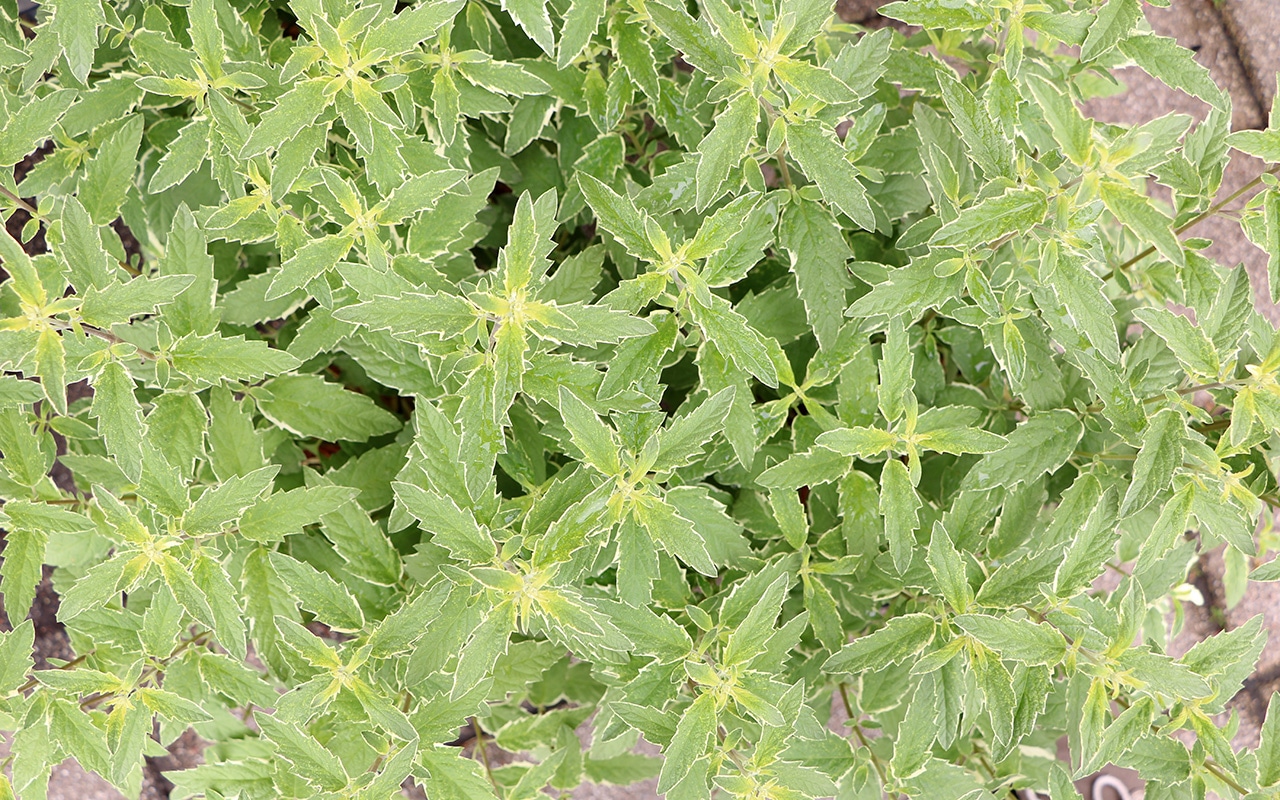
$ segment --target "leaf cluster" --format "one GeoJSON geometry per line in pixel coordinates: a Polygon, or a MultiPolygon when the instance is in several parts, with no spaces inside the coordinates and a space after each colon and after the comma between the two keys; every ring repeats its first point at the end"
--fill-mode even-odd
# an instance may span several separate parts
{"type": "Polygon", "coordinates": [[[1246,273],[1213,262],[1207,241],[1181,235],[1227,206],[1217,197],[1232,148],[1267,163],[1238,219],[1268,256],[1271,294],[1280,293],[1280,105],[1264,131],[1230,132],[1230,101],[1186,50],[1147,29],[1139,0],[901,0],[881,9],[910,33],[844,25],[828,0],[49,0],[28,17],[0,3],[0,264],[0,523],[5,535],[0,590],[12,629],[0,635],[0,728],[14,733],[0,796],[45,797],[50,769],[68,756],[137,797],[144,762],[190,728],[210,743],[201,766],[169,774],[175,798],[390,798],[411,778],[434,800],[524,800],[589,782],[626,785],[649,778],[671,800],[913,797],[975,800],[1031,789],[1059,800],[1076,797],[1070,781],[1111,763],[1138,771],[1151,798],[1270,797],[1280,791],[1280,713],[1273,702],[1257,749],[1237,749],[1230,705],[1267,643],[1260,617],[1171,656],[1198,555],[1223,547],[1229,593],[1238,599],[1250,580],[1280,580],[1270,554],[1280,425],[1280,334],[1256,311],[1246,273]],[[1130,64],[1208,104],[1203,120],[1174,113],[1130,129],[1084,117],[1080,102],[1118,89],[1112,70],[1130,64]],[[75,658],[35,671],[30,609],[48,564],[75,658]]]}

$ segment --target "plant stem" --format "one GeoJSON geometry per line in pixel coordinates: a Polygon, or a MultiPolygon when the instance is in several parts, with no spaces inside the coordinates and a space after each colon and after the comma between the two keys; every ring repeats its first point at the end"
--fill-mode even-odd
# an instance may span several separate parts
{"type": "MultiPolygon", "coordinates": [[[[1252,189],[1261,184],[1264,175],[1280,173],[1280,164],[1261,173],[1252,180],[1222,200],[1217,202],[1187,222],[1174,229],[1175,234],[1180,234],[1186,231],[1220,212],[1227,205],[1252,189]]],[[[1117,272],[1122,272],[1148,256],[1156,252],[1156,248],[1151,246],[1119,265],[1103,276],[1103,281],[1110,280],[1117,272]]]]}
{"type": "Polygon", "coordinates": [[[1095,460],[1107,460],[1130,461],[1136,460],[1137,456],[1133,454],[1092,453],[1080,451],[1073,452],[1073,457],[1095,460]]]}
{"type": "Polygon", "coordinates": [[[1196,431],[1202,433],[1226,429],[1231,425],[1231,418],[1228,417],[1216,420],[1210,423],[1201,423],[1193,424],[1191,428],[1196,431]]]}
{"type": "Polygon", "coordinates": [[[837,687],[848,718],[848,724],[860,744],[867,749],[874,767],[880,779],[882,788],[888,785],[887,773],[884,764],[871,748],[869,741],[864,734],[855,717],[847,692],[847,685],[842,681],[837,687]]]}
{"type": "Polygon", "coordinates": [[[1221,766],[1211,759],[1206,758],[1204,765],[1205,769],[1221,781],[1243,796],[1248,796],[1250,792],[1221,768],[1221,766]]]}
{"type": "Polygon", "coordinates": [[[0,185],[0,193],[11,201],[20,209],[26,212],[33,218],[48,222],[47,218],[40,214],[38,210],[20,197],[5,187],[0,185]]]}
{"type": "MultiPolygon", "coordinates": [[[[171,652],[170,655],[145,668],[139,678],[137,685],[141,686],[148,681],[153,680],[162,673],[163,668],[192,646],[198,646],[208,641],[213,632],[209,630],[205,630],[181,641],[171,652]]],[[[110,694],[100,694],[96,693],[87,696],[79,702],[79,707],[86,710],[96,707],[106,700],[116,695],[110,694]]]]}
{"type": "Polygon", "coordinates": [[[775,157],[779,167],[779,173],[786,187],[791,188],[793,184],[786,158],[786,149],[785,144],[778,152],[775,157]]]}
{"type": "Polygon", "coordinates": [[[493,775],[487,752],[487,745],[485,739],[485,733],[479,724],[478,719],[473,716],[471,719],[471,724],[475,733],[476,749],[486,774],[497,793],[501,795],[502,793],[496,779],[493,775]]]}
{"type": "MultiPolygon", "coordinates": [[[[70,670],[74,668],[85,661],[95,651],[90,651],[77,657],[63,665],[55,669],[59,670],[70,670]]],[[[32,677],[14,691],[22,693],[37,686],[39,682],[36,678],[32,677]]]]}
{"type": "MultiPolygon", "coordinates": [[[[136,348],[136,355],[146,360],[155,361],[159,358],[156,354],[137,346],[106,330],[82,323],[77,326],[84,333],[114,344],[128,344],[136,348]]],[[[54,324],[57,329],[64,331],[74,331],[77,327],[66,323],[60,323],[55,320],[54,324]]]]}

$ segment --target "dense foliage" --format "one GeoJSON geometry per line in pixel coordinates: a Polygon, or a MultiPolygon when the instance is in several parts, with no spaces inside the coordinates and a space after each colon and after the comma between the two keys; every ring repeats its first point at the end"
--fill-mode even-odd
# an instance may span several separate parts
{"type": "MultiPolygon", "coordinates": [[[[1230,147],[1280,163],[1280,107],[1267,131],[1229,134],[1229,101],[1187,51],[1147,30],[1138,0],[905,0],[883,9],[915,34],[840,25],[828,0],[359,0],[53,0],[28,19],[0,0],[0,200],[19,239],[0,234],[0,429],[4,604],[14,628],[0,638],[0,727],[14,732],[8,793],[43,798],[51,766],[69,756],[136,796],[143,762],[189,727],[210,743],[203,766],[170,774],[178,798],[389,798],[410,775],[433,800],[530,799],[546,788],[650,778],[669,798],[984,798],[1028,787],[1072,798],[1071,779],[1113,762],[1139,770],[1155,798],[1271,796],[1280,782],[1280,710],[1273,709],[1257,752],[1232,749],[1237,717],[1222,714],[1265,646],[1260,619],[1168,656],[1196,555],[1225,544],[1228,583],[1280,578],[1265,557],[1280,440],[1280,336],[1254,309],[1247,275],[1206,258],[1206,241],[1177,235],[1213,213],[1230,147]],[[1127,130],[1082,117],[1077,101],[1117,89],[1109,70],[1130,63],[1209,104],[1202,123],[1175,113],[1127,130]],[[30,605],[48,563],[76,659],[33,672],[30,605]],[[635,751],[640,737],[664,750],[661,760],[635,751]],[[464,725],[485,747],[459,749],[464,725]],[[1053,757],[1065,732],[1072,763],[1053,757]]],[[[1270,170],[1240,223],[1270,255],[1272,292],[1280,290],[1280,190],[1270,170]]]]}

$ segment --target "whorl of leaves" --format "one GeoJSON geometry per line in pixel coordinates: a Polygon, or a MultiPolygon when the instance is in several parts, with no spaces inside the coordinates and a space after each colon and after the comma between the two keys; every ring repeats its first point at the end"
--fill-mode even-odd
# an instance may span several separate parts
{"type": "Polygon", "coordinates": [[[0,234],[0,491],[5,539],[0,585],[12,630],[0,636],[0,727],[14,733],[0,796],[45,797],[50,768],[68,756],[136,797],[144,761],[190,727],[211,744],[200,767],[170,774],[176,798],[388,798],[411,776],[433,800],[522,799],[588,782],[628,784],[651,776],[669,798],[987,798],[1026,788],[1067,800],[1072,780],[1111,762],[1139,771],[1151,798],[1270,796],[1280,782],[1280,710],[1269,716],[1256,751],[1232,746],[1237,717],[1223,715],[1266,643],[1260,619],[1168,656],[1196,555],[1225,544],[1229,584],[1280,578],[1267,556],[1280,426],[1280,335],[1256,312],[1245,271],[1212,262],[1203,240],[1180,236],[1214,213],[1232,147],[1268,163],[1239,221],[1270,257],[1271,293],[1280,291],[1280,107],[1267,131],[1229,132],[1229,101],[1187,51],[1147,29],[1138,0],[904,0],[883,8],[915,34],[842,25],[826,0],[49,0],[28,19],[0,0],[0,206],[17,237],[0,234]],[[1208,104],[1203,122],[1175,113],[1128,130],[1082,116],[1080,101],[1116,89],[1110,70],[1132,64],[1208,104]],[[34,672],[29,606],[48,563],[75,658],[34,672]],[[458,748],[464,730],[516,757],[490,763],[458,748]],[[1071,763],[1053,758],[1065,732],[1071,763]]]}

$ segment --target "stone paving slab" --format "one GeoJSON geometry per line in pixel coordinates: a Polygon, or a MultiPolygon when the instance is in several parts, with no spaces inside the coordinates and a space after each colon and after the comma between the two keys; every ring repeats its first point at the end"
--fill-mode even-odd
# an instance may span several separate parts
{"type": "Polygon", "coordinates": [[[1277,76],[1280,72],[1280,3],[1275,0],[1224,0],[1221,7],[1222,17],[1234,41],[1241,60],[1249,76],[1252,90],[1264,109],[1270,109],[1277,92],[1277,76]]]}
{"type": "MultiPolygon", "coordinates": [[[[1233,110],[1232,128],[1237,130],[1264,127],[1266,119],[1254,96],[1249,79],[1214,0],[1174,0],[1169,8],[1146,7],[1147,19],[1155,33],[1173,38],[1181,45],[1195,51],[1195,59],[1209,70],[1214,80],[1231,94],[1233,110]]],[[[1127,90],[1112,96],[1092,99],[1084,105],[1084,114],[1103,122],[1135,126],[1171,113],[1182,113],[1202,121],[1210,108],[1203,101],[1164,85],[1135,66],[1114,73],[1127,90]]],[[[1250,275],[1257,305],[1273,322],[1280,322],[1280,309],[1271,305],[1267,287],[1267,255],[1246,238],[1236,221],[1221,216],[1208,219],[1186,234],[1213,240],[1206,254],[1227,266],[1243,265],[1250,275]]],[[[1228,195],[1254,178],[1264,168],[1260,160],[1234,152],[1223,177],[1219,196],[1228,195]]],[[[1273,5],[1280,26],[1280,0],[1266,0],[1273,5]]],[[[1244,207],[1248,194],[1233,204],[1232,209],[1244,207]]],[[[1152,186],[1153,193],[1160,195],[1162,187],[1152,186]]]]}
{"type": "MultiPolygon", "coordinates": [[[[1181,45],[1194,51],[1196,61],[1207,68],[1217,84],[1230,92],[1233,108],[1232,128],[1237,130],[1262,127],[1265,119],[1252,92],[1252,84],[1235,50],[1234,43],[1213,0],[1174,0],[1169,8],[1146,7],[1146,15],[1154,33],[1173,38],[1181,45]]],[[[1126,91],[1112,96],[1090,100],[1085,107],[1086,114],[1102,121],[1135,125],[1171,113],[1185,113],[1201,121],[1209,109],[1203,101],[1166,86],[1137,67],[1127,67],[1114,72],[1115,77],[1127,87],[1126,91]]]]}
{"type": "Polygon", "coordinates": [[[1229,706],[1240,714],[1241,725],[1232,743],[1239,747],[1254,747],[1258,745],[1260,729],[1272,694],[1280,688],[1280,584],[1251,582],[1240,600],[1230,608],[1226,607],[1226,592],[1222,577],[1224,572],[1223,547],[1202,555],[1195,584],[1204,596],[1205,604],[1202,608],[1188,607],[1187,624],[1184,634],[1175,641],[1176,653],[1184,652],[1200,638],[1240,627],[1259,614],[1263,617],[1263,624],[1269,635],[1269,645],[1263,649],[1254,673],[1245,682],[1241,691],[1229,706]]]}

